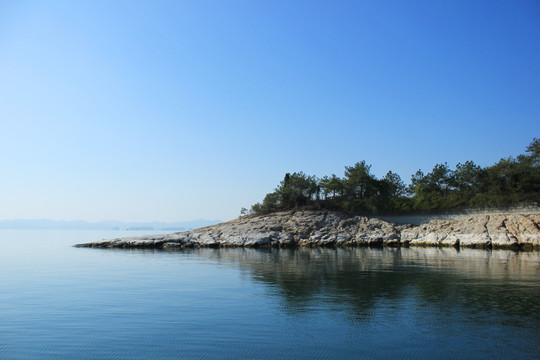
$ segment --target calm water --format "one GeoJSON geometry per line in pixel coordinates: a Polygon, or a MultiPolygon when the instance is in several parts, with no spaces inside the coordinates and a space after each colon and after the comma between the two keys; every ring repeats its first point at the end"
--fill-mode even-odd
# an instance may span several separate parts
{"type": "Polygon", "coordinates": [[[132,232],[0,230],[0,359],[381,359],[413,358],[418,359],[523,359],[540,358],[540,254],[499,251],[439,249],[313,249],[307,250],[200,249],[181,252],[88,249],[72,248],[75,243],[136,234],[132,232]]]}

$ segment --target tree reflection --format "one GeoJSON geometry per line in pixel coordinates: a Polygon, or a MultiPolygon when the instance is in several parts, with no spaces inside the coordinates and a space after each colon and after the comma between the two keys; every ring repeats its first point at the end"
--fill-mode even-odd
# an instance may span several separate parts
{"type": "Polygon", "coordinates": [[[364,319],[370,316],[376,307],[385,305],[398,307],[408,305],[428,308],[445,313],[449,311],[484,314],[503,315],[522,318],[527,321],[540,322],[540,288],[539,284],[540,252],[489,251],[472,249],[458,250],[451,248],[366,248],[252,249],[222,248],[218,249],[193,249],[198,255],[235,266],[248,273],[254,280],[265,284],[270,292],[281,297],[284,310],[290,313],[314,311],[322,307],[348,312],[353,318],[364,319]]]}

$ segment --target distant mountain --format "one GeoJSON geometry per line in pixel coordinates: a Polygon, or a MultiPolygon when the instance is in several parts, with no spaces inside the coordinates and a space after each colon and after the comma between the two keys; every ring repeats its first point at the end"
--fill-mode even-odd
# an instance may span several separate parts
{"type": "Polygon", "coordinates": [[[109,221],[94,222],[80,221],[60,221],[45,219],[17,219],[15,220],[0,220],[0,229],[56,229],[85,230],[120,230],[167,231],[181,231],[190,230],[201,227],[215,224],[221,222],[217,220],[208,220],[202,219],[190,221],[184,221],[167,223],[163,222],[131,222],[109,221]]]}

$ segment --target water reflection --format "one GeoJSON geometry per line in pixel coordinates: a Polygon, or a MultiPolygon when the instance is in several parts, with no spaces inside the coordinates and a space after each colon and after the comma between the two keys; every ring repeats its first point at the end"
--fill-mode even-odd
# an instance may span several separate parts
{"type": "Polygon", "coordinates": [[[360,320],[368,320],[376,308],[390,308],[395,307],[397,311],[404,307],[427,308],[431,311],[444,313],[453,312],[466,313],[481,322],[488,314],[491,321],[501,315],[500,321],[540,323],[540,252],[489,251],[469,249],[461,250],[450,248],[388,248],[380,249],[358,248],[316,249],[197,249],[192,251],[201,256],[238,267],[250,275],[254,280],[265,284],[271,292],[283,298],[284,311],[291,313],[314,311],[321,307],[348,312],[348,317],[360,320]]]}
{"type": "MultiPolygon", "coordinates": [[[[238,269],[251,280],[264,286],[269,295],[279,299],[280,311],[293,316],[317,311],[338,313],[353,322],[388,323],[394,317],[408,318],[412,321],[421,322],[423,326],[449,321],[459,324],[470,322],[486,327],[503,325],[507,329],[517,326],[521,328],[536,329],[540,319],[540,252],[489,251],[477,249],[431,248],[359,248],[252,249],[246,248],[186,249],[179,252],[158,250],[120,249],[111,251],[133,254],[151,258],[164,256],[182,261],[185,256],[200,258],[238,269]]],[[[534,336],[539,336],[538,330],[533,330],[534,336]]]]}

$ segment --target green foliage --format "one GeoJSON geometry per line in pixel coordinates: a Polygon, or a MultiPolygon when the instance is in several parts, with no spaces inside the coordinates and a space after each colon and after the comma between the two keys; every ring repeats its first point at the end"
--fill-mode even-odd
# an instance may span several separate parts
{"type": "Polygon", "coordinates": [[[530,155],[520,155],[515,159],[510,157],[501,159],[498,163],[486,168],[482,168],[470,161],[457,165],[455,170],[451,170],[444,164],[437,164],[431,172],[425,175],[419,170],[411,179],[410,192],[413,196],[414,209],[428,211],[465,208],[494,207],[501,207],[519,204],[540,204],[540,142],[536,137],[526,150],[530,155]]]}
{"type": "Polygon", "coordinates": [[[529,162],[530,166],[538,168],[540,165],[540,139],[534,138],[532,142],[527,146],[526,151],[529,155],[524,157],[526,158],[522,160],[524,161],[522,162],[529,162]]]}
{"type": "Polygon", "coordinates": [[[426,174],[420,169],[411,178],[411,182],[407,187],[398,174],[389,171],[383,179],[377,179],[371,172],[371,166],[364,161],[358,162],[353,166],[346,166],[343,179],[334,174],[318,179],[314,176],[309,176],[301,172],[287,173],[274,192],[267,194],[262,202],[252,206],[251,211],[255,213],[264,213],[299,208],[322,208],[357,213],[404,213],[412,211],[435,211],[466,208],[497,207],[519,204],[540,204],[540,140],[535,138],[526,148],[526,154],[513,158],[506,158],[487,168],[482,168],[471,161],[457,164],[453,171],[446,163],[436,164],[432,170],[426,174]]]}
{"type": "Polygon", "coordinates": [[[329,180],[326,185],[326,187],[325,188],[323,184],[319,185],[324,188],[323,192],[327,194],[329,193],[331,194],[331,198],[334,199],[343,198],[345,189],[345,187],[342,179],[341,179],[334,174],[332,174],[332,176],[329,180]]]}
{"type": "Polygon", "coordinates": [[[399,175],[390,171],[386,175],[384,179],[382,179],[383,184],[381,184],[383,191],[384,196],[392,197],[398,197],[404,195],[406,192],[406,187],[404,183],[399,175]]]}
{"type": "Polygon", "coordinates": [[[318,191],[318,184],[316,178],[313,176],[308,176],[302,172],[296,173],[291,174],[287,173],[280,185],[276,190],[280,197],[280,203],[282,207],[286,209],[297,208],[300,206],[306,205],[315,199],[314,198],[318,191]]]}
{"type": "Polygon", "coordinates": [[[360,199],[365,199],[373,196],[376,192],[376,180],[374,176],[370,174],[371,165],[366,165],[365,160],[357,163],[352,167],[345,167],[345,179],[343,183],[344,185],[346,194],[348,198],[353,200],[360,199]]]}

